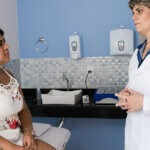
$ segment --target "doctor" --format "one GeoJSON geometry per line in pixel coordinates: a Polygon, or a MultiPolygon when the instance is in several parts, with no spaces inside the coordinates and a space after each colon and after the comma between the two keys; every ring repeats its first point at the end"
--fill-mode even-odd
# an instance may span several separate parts
{"type": "Polygon", "coordinates": [[[146,36],[146,41],[137,47],[130,61],[129,68],[129,81],[125,89],[123,89],[120,93],[116,94],[119,98],[119,102],[118,102],[117,106],[119,106],[123,109],[127,109],[127,115],[125,129],[125,150],[150,150],[150,0],[130,0],[129,2],[129,6],[131,9],[133,13],[133,17],[132,18],[134,22],[137,31],[142,34],[146,36]]]}

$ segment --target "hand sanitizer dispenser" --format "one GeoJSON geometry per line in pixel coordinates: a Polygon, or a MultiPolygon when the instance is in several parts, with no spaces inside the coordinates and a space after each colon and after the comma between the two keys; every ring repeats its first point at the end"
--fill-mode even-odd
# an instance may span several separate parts
{"type": "Polygon", "coordinates": [[[70,57],[73,59],[79,59],[81,57],[80,42],[80,36],[76,33],[78,32],[74,32],[74,35],[69,36],[69,41],[70,53],[70,57]]]}
{"type": "Polygon", "coordinates": [[[125,29],[124,26],[121,26],[120,29],[112,30],[110,33],[110,54],[113,55],[132,55],[133,53],[134,48],[133,31],[129,29],[125,29]]]}

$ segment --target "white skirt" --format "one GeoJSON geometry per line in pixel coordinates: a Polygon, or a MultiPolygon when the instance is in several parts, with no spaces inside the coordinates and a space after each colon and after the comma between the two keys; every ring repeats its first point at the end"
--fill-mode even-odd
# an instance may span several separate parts
{"type": "Polygon", "coordinates": [[[8,129],[0,131],[0,136],[18,145],[23,145],[22,142],[22,134],[20,130],[20,128],[15,128],[17,129],[8,129]]]}
{"type": "MultiPolygon", "coordinates": [[[[70,137],[70,131],[66,129],[63,128],[53,127],[52,126],[48,124],[38,123],[33,123],[33,127],[36,133],[36,139],[39,139],[47,143],[52,146],[57,150],[59,150],[63,148],[66,144],[68,141],[70,137]]],[[[23,142],[22,141],[23,135],[20,130],[20,128],[16,128],[18,129],[11,129],[0,131],[0,136],[1,136],[7,139],[15,144],[22,146],[23,146],[23,142]]]]}

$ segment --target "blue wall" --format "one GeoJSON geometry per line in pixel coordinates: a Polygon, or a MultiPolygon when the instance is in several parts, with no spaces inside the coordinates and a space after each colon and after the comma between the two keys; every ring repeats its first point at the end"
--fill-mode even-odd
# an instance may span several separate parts
{"type": "Polygon", "coordinates": [[[131,12],[128,7],[128,0],[74,0],[18,0],[19,30],[20,57],[23,58],[53,57],[69,57],[69,53],[68,38],[70,34],[71,36],[75,30],[81,35],[82,39],[82,49],[83,57],[101,56],[105,56],[109,55],[109,32],[114,29],[118,28],[123,24],[126,28],[135,29],[131,17],[131,12]],[[34,50],[36,40],[43,35],[49,42],[49,50],[47,53],[43,54],[36,53],[34,50]]]}
{"type": "MultiPolygon", "coordinates": [[[[84,57],[101,56],[105,56],[109,55],[109,34],[110,30],[118,28],[120,25],[124,25],[126,28],[135,29],[131,17],[131,13],[128,7],[128,0],[108,0],[110,1],[102,0],[18,0],[19,33],[19,39],[20,57],[23,58],[55,57],[69,57],[69,53],[68,38],[75,30],[81,35],[82,39],[82,52],[84,57]],[[44,54],[39,54],[34,51],[35,41],[42,36],[46,37],[49,43],[49,51],[44,54]]],[[[100,150],[98,149],[107,150],[123,150],[124,132],[124,120],[106,119],[71,118],[67,118],[65,122],[65,127],[71,130],[72,135],[70,140],[67,146],[67,150],[100,150]]],[[[57,118],[34,118],[34,121],[43,122],[48,122],[53,124],[57,123],[57,118]]],[[[135,39],[135,45],[137,42],[136,37],[135,39]]]]}

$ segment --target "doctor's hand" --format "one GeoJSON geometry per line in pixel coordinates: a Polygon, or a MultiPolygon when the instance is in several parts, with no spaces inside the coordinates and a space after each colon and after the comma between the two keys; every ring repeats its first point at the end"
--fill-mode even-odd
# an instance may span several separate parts
{"type": "Polygon", "coordinates": [[[117,95],[124,95],[128,96],[130,94],[127,88],[125,88],[118,94],[114,94],[117,96],[118,96],[119,101],[118,102],[116,105],[118,108],[118,106],[122,108],[121,109],[125,110],[129,108],[128,103],[127,105],[127,100],[123,97],[120,96],[120,97],[117,95]]]}
{"type": "Polygon", "coordinates": [[[123,93],[116,94],[116,96],[117,96],[122,99],[125,99],[126,101],[126,106],[128,110],[128,112],[132,112],[141,110],[143,107],[143,101],[144,95],[140,93],[130,89],[125,89],[127,90],[129,94],[128,95],[123,93]]]}

